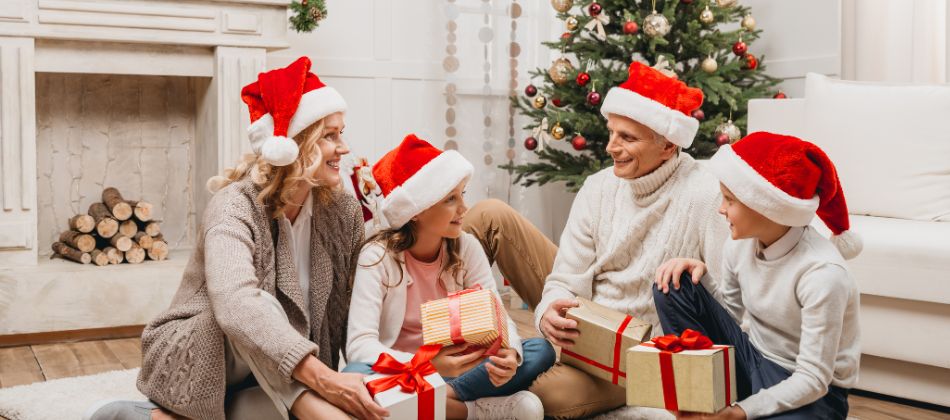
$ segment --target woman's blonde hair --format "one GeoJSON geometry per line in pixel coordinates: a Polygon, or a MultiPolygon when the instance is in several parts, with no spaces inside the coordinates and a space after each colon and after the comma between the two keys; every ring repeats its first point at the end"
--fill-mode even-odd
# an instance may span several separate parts
{"type": "MultiPolygon", "coordinates": [[[[370,267],[381,263],[387,254],[394,258],[403,268],[405,261],[399,258],[400,254],[413,246],[416,241],[416,222],[411,221],[397,229],[384,229],[367,239],[366,243],[380,243],[385,249],[385,253],[378,261],[362,267],[370,267]]],[[[460,253],[460,238],[444,238],[446,257],[439,272],[440,280],[444,272],[457,279],[467,274],[460,253]]],[[[401,284],[404,278],[404,270],[400,269],[400,279],[393,283],[383,283],[386,288],[393,288],[401,284]]],[[[457,283],[460,287],[463,283],[457,280],[457,283]]]]}
{"type": "Polygon", "coordinates": [[[207,182],[207,187],[210,192],[214,193],[228,185],[248,175],[254,184],[262,188],[257,200],[271,209],[271,216],[276,219],[282,216],[288,206],[299,206],[303,203],[293,203],[291,199],[295,195],[298,181],[304,181],[312,187],[316,187],[316,199],[326,203],[331,199],[332,188],[323,185],[314,175],[315,170],[324,160],[318,143],[325,135],[325,117],[311,125],[292,138],[300,148],[298,158],[287,166],[274,166],[265,162],[259,156],[252,153],[245,154],[235,167],[225,169],[222,174],[211,177],[207,182]]]}

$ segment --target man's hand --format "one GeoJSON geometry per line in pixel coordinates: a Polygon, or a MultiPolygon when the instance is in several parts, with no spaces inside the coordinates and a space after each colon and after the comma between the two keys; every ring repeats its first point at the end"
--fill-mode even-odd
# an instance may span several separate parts
{"type": "Polygon", "coordinates": [[[485,364],[491,382],[496,388],[508,383],[515,374],[518,367],[517,353],[514,349],[504,348],[498,351],[497,355],[489,357],[489,363],[485,364]]]}
{"type": "Polygon", "coordinates": [[[564,348],[570,348],[581,334],[577,329],[577,322],[565,317],[568,309],[580,306],[577,301],[570,299],[559,299],[552,302],[542,317],[540,324],[540,329],[543,335],[554,344],[564,348]]]}
{"type": "Polygon", "coordinates": [[[680,280],[682,273],[688,271],[691,275],[691,280],[693,284],[699,284],[701,278],[706,272],[706,266],[701,260],[686,258],[673,258],[660,265],[656,270],[655,281],[657,288],[667,294],[670,289],[670,283],[672,283],[673,287],[678,290],[680,286],[680,280]]]}
{"type": "Polygon", "coordinates": [[[477,366],[482,361],[486,349],[480,348],[472,353],[462,354],[469,349],[469,344],[462,344],[453,346],[443,347],[435,357],[431,361],[440,375],[444,377],[457,377],[477,366]]]}
{"type": "Polygon", "coordinates": [[[739,405],[732,405],[724,408],[718,412],[711,414],[687,412],[673,412],[677,419],[690,420],[746,420],[747,418],[745,411],[739,405]]]}

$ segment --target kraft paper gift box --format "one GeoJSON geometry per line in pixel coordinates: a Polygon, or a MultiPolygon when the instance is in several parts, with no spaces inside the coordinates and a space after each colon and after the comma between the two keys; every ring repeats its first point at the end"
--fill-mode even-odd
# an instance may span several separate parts
{"type": "Polygon", "coordinates": [[[652,328],[651,324],[583,298],[578,298],[579,307],[569,309],[566,314],[566,318],[576,320],[580,336],[571,348],[561,350],[561,362],[620,386],[626,386],[625,380],[627,368],[624,352],[629,348],[636,345],[649,338],[652,328]]]}
{"type": "Polygon", "coordinates": [[[409,362],[403,363],[389,354],[383,354],[373,367],[378,373],[364,377],[364,382],[376,402],[391,413],[389,419],[445,420],[447,391],[445,382],[429,361],[439,352],[440,346],[423,346],[409,362]],[[424,384],[416,381],[419,374],[423,375],[424,384]]]}
{"type": "MultiPolygon", "coordinates": [[[[736,399],[735,363],[734,348],[730,346],[713,345],[708,341],[709,348],[701,349],[679,349],[663,350],[659,343],[665,337],[656,337],[653,342],[644,343],[628,350],[626,355],[628,371],[627,384],[627,405],[658,408],[674,411],[685,411],[705,413],[714,413],[732,404],[736,399]]],[[[684,336],[690,331],[686,329],[684,336]]],[[[692,332],[701,336],[698,332],[692,332]]]]}
{"type": "Polygon", "coordinates": [[[500,302],[492,291],[478,288],[465,290],[453,293],[447,298],[432,301],[422,304],[420,308],[423,340],[424,345],[437,344],[448,346],[465,343],[489,347],[488,355],[493,355],[499,348],[509,348],[507,316],[500,302]]]}

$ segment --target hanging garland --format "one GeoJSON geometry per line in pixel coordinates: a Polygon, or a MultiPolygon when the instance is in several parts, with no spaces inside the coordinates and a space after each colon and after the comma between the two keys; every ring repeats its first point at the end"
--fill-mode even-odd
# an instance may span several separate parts
{"type": "Polygon", "coordinates": [[[311,32],[318,26],[320,21],[327,17],[327,13],[325,0],[295,0],[290,4],[290,8],[295,14],[290,19],[293,29],[299,32],[311,32]]]}

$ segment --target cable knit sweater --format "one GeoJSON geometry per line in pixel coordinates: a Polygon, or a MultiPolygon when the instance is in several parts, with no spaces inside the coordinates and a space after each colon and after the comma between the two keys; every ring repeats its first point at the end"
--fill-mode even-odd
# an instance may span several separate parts
{"type": "Polygon", "coordinates": [[[553,300],[583,297],[651,323],[654,335],[661,335],[661,328],[652,297],[651,288],[654,282],[656,267],[672,257],[689,257],[707,261],[715,279],[721,264],[721,249],[728,236],[728,223],[716,213],[722,197],[716,178],[700,168],[697,162],[688,154],[680,153],[649,174],[631,180],[615,177],[612,166],[588,177],[573,203],[551,274],[547,277],[541,301],[536,310],[536,326],[553,300]]]}
{"type": "Polygon", "coordinates": [[[149,323],[142,334],[143,364],[137,380],[138,389],[151,400],[180,415],[195,419],[225,420],[225,335],[242,348],[264,368],[277,372],[289,383],[293,369],[311,352],[335,370],[345,339],[346,321],[353,277],[363,234],[361,209],[354,197],[342,191],[334,192],[328,205],[313,199],[311,232],[309,306],[305,303],[292,253],[289,221],[285,218],[277,222],[255,198],[261,190],[245,177],[214,194],[205,211],[196,246],[187,265],[180,285],[169,308],[149,323]],[[275,296],[285,310],[289,323],[262,298],[263,292],[275,296]]]}

